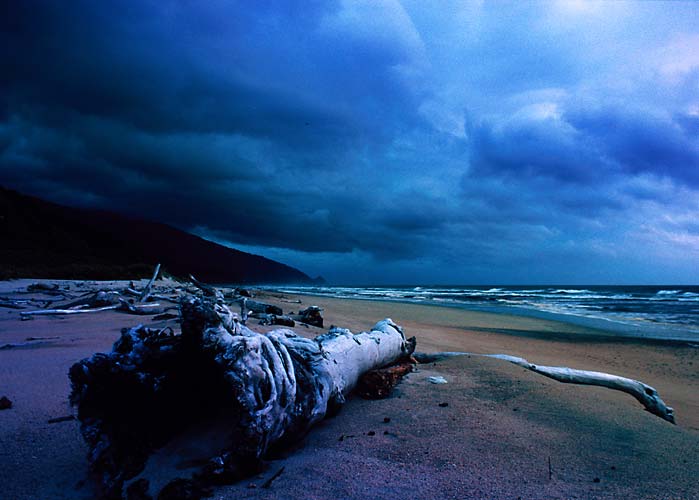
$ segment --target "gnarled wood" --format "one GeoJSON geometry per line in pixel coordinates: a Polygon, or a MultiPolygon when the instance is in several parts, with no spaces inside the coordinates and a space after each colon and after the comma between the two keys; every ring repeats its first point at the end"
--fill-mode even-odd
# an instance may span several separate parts
{"type": "Polygon", "coordinates": [[[70,401],[77,406],[83,434],[90,448],[89,461],[105,496],[121,499],[124,488],[155,493],[183,478],[201,485],[234,480],[256,471],[257,464],[271,446],[298,439],[314,424],[336,409],[345,399],[363,373],[394,362],[412,352],[415,343],[406,340],[400,327],[388,319],[379,322],[371,331],[354,335],[347,330],[335,330],[312,340],[300,337],[289,329],[278,329],[265,334],[256,333],[241,325],[225,303],[219,291],[210,296],[184,298],[181,304],[182,335],[140,327],[126,331],[109,354],[99,354],[75,364],[70,371],[73,390],[70,401]]]}

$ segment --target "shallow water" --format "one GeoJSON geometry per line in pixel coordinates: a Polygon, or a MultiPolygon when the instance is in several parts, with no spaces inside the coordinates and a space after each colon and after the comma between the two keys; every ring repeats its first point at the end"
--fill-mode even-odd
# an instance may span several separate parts
{"type": "Polygon", "coordinates": [[[291,286],[276,289],[283,292],[371,300],[390,300],[456,307],[477,310],[547,318],[606,330],[617,335],[664,339],[699,341],[699,286],[447,286],[353,287],[291,286]]]}

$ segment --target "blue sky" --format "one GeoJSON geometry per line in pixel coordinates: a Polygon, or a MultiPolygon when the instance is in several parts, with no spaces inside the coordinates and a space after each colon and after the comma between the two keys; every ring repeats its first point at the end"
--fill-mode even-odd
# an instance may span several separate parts
{"type": "Polygon", "coordinates": [[[115,210],[169,223],[227,245],[272,257],[335,283],[699,283],[699,5],[692,2],[429,2],[417,1],[299,2],[77,1],[68,3],[27,1],[7,3],[0,18],[0,184],[58,202],[115,210]]]}

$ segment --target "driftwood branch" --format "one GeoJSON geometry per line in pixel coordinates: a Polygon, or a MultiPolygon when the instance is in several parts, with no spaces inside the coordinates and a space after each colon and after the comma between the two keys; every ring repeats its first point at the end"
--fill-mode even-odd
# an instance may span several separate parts
{"type": "Polygon", "coordinates": [[[160,314],[175,307],[165,308],[161,308],[160,303],[140,304],[132,304],[123,299],[118,299],[119,303],[101,307],[93,308],[86,308],[79,305],[69,309],[45,309],[33,311],[19,311],[22,318],[26,317],[46,315],[69,315],[95,313],[104,311],[115,310],[137,315],[147,315],[160,314]]]}
{"type": "Polygon", "coordinates": [[[70,401],[77,406],[83,434],[89,447],[90,467],[102,489],[102,494],[110,498],[121,498],[125,490],[153,496],[187,480],[196,488],[209,484],[232,481],[255,472],[270,446],[279,446],[298,439],[316,423],[338,409],[364,372],[390,364],[410,354],[415,344],[406,340],[400,327],[388,319],[379,322],[371,331],[354,335],[346,330],[332,331],[313,340],[300,337],[290,330],[281,328],[261,335],[242,326],[224,302],[219,291],[210,296],[185,297],[181,303],[182,335],[140,327],[126,331],[109,354],[97,354],[74,365],[69,372],[73,389],[70,401]]]}
{"type": "Polygon", "coordinates": [[[0,299],[0,307],[4,308],[17,309],[23,309],[25,306],[26,302],[24,301],[20,301],[5,299],[0,299]]]}
{"type": "Polygon", "coordinates": [[[160,271],[161,265],[162,264],[158,263],[155,268],[154,272],[151,278],[142,292],[138,300],[139,303],[145,302],[150,294],[153,284],[157,278],[160,271]]]}
{"type": "Polygon", "coordinates": [[[87,309],[46,309],[34,311],[21,311],[20,314],[23,317],[46,315],[63,315],[86,314],[118,309],[121,305],[112,305],[103,307],[87,309]]]}
{"type": "Polygon", "coordinates": [[[563,383],[599,386],[627,393],[636,399],[651,413],[671,423],[675,424],[674,410],[666,405],[655,388],[636,380],[601,372],[574,369],[566,367],[557,367],[538,365],[531,363],[523,358],[502,354],[478,354],[462,352],[440,352],[438,353],[415,353],[415,358],[422,363],[426,363],[457,356],[482,356],[507,361],[563,383]]]}
{"type": "Polygon", "coordinates": [[[207,284],[200,281],[190,274],[189,277],[191,282],[198,288],[207,296],[211,297],[215,297],[218,295],[218,291],[212,286],[207,284]]]}

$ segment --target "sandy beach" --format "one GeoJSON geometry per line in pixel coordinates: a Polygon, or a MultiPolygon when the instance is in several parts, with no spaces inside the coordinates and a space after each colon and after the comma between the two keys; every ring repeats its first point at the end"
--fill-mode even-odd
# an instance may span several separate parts
{"type": "MultiPolygon", "coordinates": [[[[476,353],[504,353],[524,357],[535,363],[602,371],[641,380],[657,389],[667,404],[674,407],[678,425],[674,426],[643,410],[636,400],[625,394],[601,388],[561,384],[503,361],[477,357],[463,357],[421,366],[406,377],[388,399],[372,402],[353,397],[337,416],[323,422],[283,456],[271,457],[267,471],[238,484],[217,488],[213,498],[382,498],[521,498],[525,499],[610,498],[699,499],[699,348],[610,338],[604,332],[538,319],[409,304],[284,295],[268,292],[257,297],[290,311],[313,304],[324,308],[325,326],[336,325],[360,331],[368,328],[386,316],[403,326],[407,335],[417,337],[418,351],[466,351],[476,353]],[[449,383],[439,386],[426,381],[432,375],[442,375],[449,383]],[[266,489],[261,485],[283,467],[283,473],[266,489]]],[[[108,311],[87,315],[38,317],[21,322],[18,309],[0,309],[0,395],[13,401],[12,409],[0,411],[0,497],[10,499],[92,499],[87,473],[86,450],[75,419],[52,423],[48,420],[71,415],[67,371],[73,363],[96,352],[108,351],[123,327],[145,324],[178,326],[173,320],[165,322],[108,311]]],[[[22,291],[36,279],[0,282],[0,295],[24,298],[33,296],[22,291]]],[[[123,282],[92,283],[58,282],[71,291],[126,286],[123,282]]],[[[325,330],[300,326],[295,331],[311,337],[325,330]]]]}

